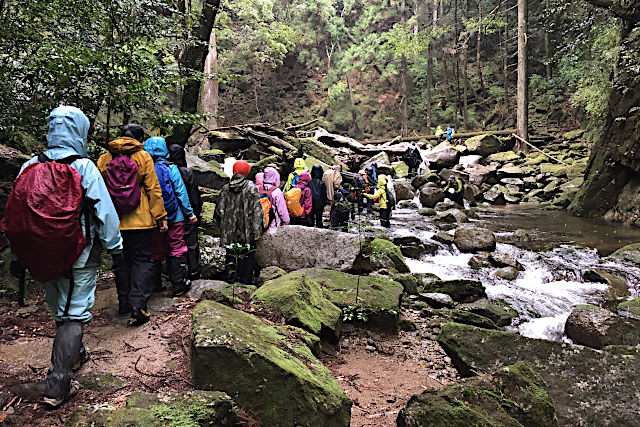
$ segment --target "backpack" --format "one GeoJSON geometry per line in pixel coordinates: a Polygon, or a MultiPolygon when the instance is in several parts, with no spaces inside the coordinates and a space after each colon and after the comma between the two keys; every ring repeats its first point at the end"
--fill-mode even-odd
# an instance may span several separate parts
{"type": "Polygon", "coordinates": [[[159,183],[161,188],[163,201],[164,201],[164,206],[167,213],[167,219],[170,221],[174,220],[177,216],[179,206],[177,198],[176,198],[171,179],[168,165],[164,163],[156,163],[154,166],[159,183]]]}
{"type": "Polygon", "coordinates": [[[361,189],[365,187],[366,185],[365,180],[361,174],[359,174],[355,176],[354,181],[354,187],[361,189]]]}
{"type": "Polygon", "coordinates": [[[269,190],[265,190],[264,187],[259,190],[259,194],[260,202],[263,212],[263,216],[264,228],[266,230],[275,218],[275,213],[273,210],[273,204],[271,194],[277,187],[273,187],[269,190]]]}
{"type": "Polygon", "coordinates": [[[134,211],[140,203],[141,191],[137,181],[138,175],[138,169],[137,164],[126,155],[119,155],[112,158],[106,169],[105,183],[110,196],[116,210],[119,215],[125,215],[134,211]]]}
{"type": "Polygon", "coordinates": [[[77,155],[53,161],[42,154],[38,156],[38,162],[28,166],[15,180],[6,205],[4,218],[0,221],[0,225],[11,245],[11,250],[18,258],[21,265],[29,270],[34,278],[41,282],[47,282],[60,277],[71,270],[75,262],[88,244],[81,226],[81,215],[84,214],[86,237],[90,237],[90,212],[88,200],[83,200],[82,176],[70,164],[83,157],[77,155]]]}
{"type": "Polygon", "coordinates": [[[297,218],[303,216],[304,210],[300,202],[302,195],[303,190],[308,187],[301,188],[293,188],[285,193],[285,198],[287,206],[290,216],[297,218]]]}
{"type": "Polygon", "coordinates": [[[300,176],[296,172],[292,172],[293,176],[292,178],[291,185],[292,188],[298,184],[300,176]]]}
{"type": "Polygon", "coordinates": [[[350,209],[350,204],[342,191],[339,191],[336,195],[333,209],[334,213],[338,214],[342,216],[345,214],[349,215],[350,209]]]}
{"type": "Polygon", "coordinates": [[[385,188],[387,201],[387,206],[390,210],[394,208],[395,208],[396,202],[395,198],[392,192],[387,188],[385,188]]]}

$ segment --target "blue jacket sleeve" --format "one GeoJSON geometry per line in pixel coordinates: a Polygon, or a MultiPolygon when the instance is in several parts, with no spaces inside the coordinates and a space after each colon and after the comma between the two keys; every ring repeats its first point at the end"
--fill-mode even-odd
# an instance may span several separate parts
{"type": "Polygon", "coordinates": [[[111,199],[102,176],[96,166],[90,160],[82,161],[79,171],[82,177],[82,185],[86,192],[86,198],[94,202],[94,214],[97,221],[96,227],[98,235],[104,247],[110,251],[121,251],[123,247],[122,237],[119,228],[120,223],[119,218],[111,199]]]}
{"type": "Polygon", "coordinates": [[[182,212],[187,219],[194,215],[194,213],[190,203],[187,190],[181,175],[177,166],[172,164],[169,169],[175,195],[180,205],[182,212]]]}

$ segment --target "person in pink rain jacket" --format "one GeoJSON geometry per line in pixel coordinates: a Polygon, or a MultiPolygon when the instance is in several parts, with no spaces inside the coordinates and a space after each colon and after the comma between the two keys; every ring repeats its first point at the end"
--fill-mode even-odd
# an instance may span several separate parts
{"type": "Polygon", "coordinates": [[[291,223],[297,225],[311,226],[309,219],[310,214],[312,209],[312,194],[309,185],[311,181],[311,177],[309,173],[302,173],[299,178],[299,183],[292,188],[298,188],[302,189],[302,194],[300,198],[300,204],[303,209],[302,215],[298,218],[291,218],[291,223]]]}
{"type": "Polygon", "coordinates": [[[271,193],[272,208],[275,215],[274,219],[270,224],[270,229],[273,229],[277,227],[289,225],[290,221],[290,216],[287,207],[283,192],[279,189],[280,183],[280,176],[277,170],[272,167],[267,167],[262,175],[262,182],[259,181],[258,173],[256,176],[256,184],[258,187],[259,192],[267,191],[271,193]]]}

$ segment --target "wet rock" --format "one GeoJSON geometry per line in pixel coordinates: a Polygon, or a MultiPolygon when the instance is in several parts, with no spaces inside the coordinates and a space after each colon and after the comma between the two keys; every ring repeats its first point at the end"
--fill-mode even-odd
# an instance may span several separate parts
{"type": "Polygon", "coordinates": [[[440,170],[444,168],[449,168],[454,166],[458,163],[461,153],[454,148],[445,144],[442,144],[424,155],[424,159],[428,161],[430,169],[435,170],[440,170]]]}
{"type": "Polygon", "coordinates": [[[259,240],[257,245],[256,256],[257,262],[262,268],[270,266],[277,266],[287,271],[291,271],[303,268],[325,268],[343,271],[352,269],[360,252],[359,240],[357,235],[330,230],[298,226],[287,226],[265,232],[259,240]],[[304,242],[304,244],[292,244],[292,242],[304,242]]]}
{"type": "Polygon", "coordinates": [[[486,134],[484,135],[480,135],[470,138],[465,141],[465,145],[470,153],[475,153],[483,157],[486,157],[500,151],[502,147],[499,139],[493,135],[486,134]]]}
{"type": "Polygon", "coordinates": [[[206,162],[215,161],[219,163],[224,163],[225,155],[224,151],[217,149],[211,150],[204,150],[199,152],[197,156],[206,162]]]}
{"type": "Polygon", "coordinates": [[[449,223],[463,223],[468,222],[468,218],[466,214],[462,210],[454,208],[455,209],[449,209],[443,212],[439,212],[436,216],[435,220],[440,222],[449,223]]]}
{"type": "Polygon", "coordinates": [[[485,228],[469,226],[456,228],[454,235],[454,242],[457,248],[462,252],[492,251],[495,250],[496,244],[495,234],[490,230],[485,228]]]}
{"type": "Polygon", "coordinates": [[[223,186],[229,182],[229,178],[222,170],[219,163],[213,161],[207,162],[192,154],[186,153],[187,166],[193,170],[198,186],[221,190],[223,186]]]}
{"type": "Polygon", "coordinates": [[[633,244],[622,247],[624,248],[619,249],[612,254],[611,257],[629,262],[636,265],[636,266],[640,267],[640,243],[636,243],[638,244],[633,244]]]}
{"type": "Polygon", "coordinates": [[[225,427],[237,426],[238,421],[237,408],[231,398],[223,392],[197,390],[184,393],[160,393],[156,394],[137,392],[132,393],[127,399],[126,407],[118,407],[107,403],[96,405],[80,405],[65,423],[68,427],[102,426],[130,426],[201,425],[225,427]]]}
{"type": "Polygon", "coordinates": [[[485,288],[480,281],[464,279],[455,279],[453,280],[436,280],[425,284],[423,288],[424,292],[430,292],[443,293],[449,295],[455,302],[470,302],[482,298],[486,298],[485,288]]]}
{"type": "Polygon", "coordinates": [[[449,321],[473,326],[485,329],[500,329],[491,319],[468,311],[456,309],[442,309],[436,312],[439,316],[443,317],[449,321]]]}
{"type": "Polygon", "coordinates": [[[516,160],[520,160],[520,155],[519,155],[512,151],[506,151],[504,152],[497,152],[488,156],[486,159],[487,163],[495,162],[504,163],[512,162],[516,160]]]}
{"type": "Polygon", "coordinates": [[[419,294],[420,300],[426,302],[430,307],[438,309],[439,308],[451,308],[455,306],[455,302],[450,295],[443,293],[433,292],[428,293],[423,293],[419,294]]]}
{"type": "Polygon", "coordinates": [[[514,237],[517,241],[522,242],[530,242],[532,239],[531,235],[528,230],[522,229],[517,229],[513,234],[514,237]]]}
{"type": "Polygon", "coordinates": [[[454,237],[452,234],[442,231],[441,231],[437,233],[432,237],[432,240],[445,244],[453,244],[454,242],[454,237]]]}
{"type": "Polygon", "coordinates": [[[518,317],[518,313],[516,311],[503,301],[499,301],[497,304],[487,299],[481,299],[472,303],[462,304],[457,308],[483,316],[492,320],[499,327],[509,326],[514,319],[518,317]]]}
{"type": "Polygon", "coordinates": [[[419,198],[421,203],[423,207],[428,208],[433,208],[438,203],[444,200],[445,195],[442,189],[435,184],[432,183],[428,183],[420,188],[419,198]]]}
{"type": "Polygon", "coordinates": [[[391,164],[389,157],[386,152],[380,152],[374,156],[369,159],[360,166],[360,169],[363,170],[375,163],[377,164],[378,173],[386,174],[387,175],[393,173],[385,169],[392,169],[391,164]],[[382,168],[382,170],[379,169],[382,168]]]}
{"type": "Polygon", "coordinates": [[[482,194],[482,198],[486,201],[494,205],[502,205],[506,204],[506,201],[504,193],[500,191],[500,190],[496,185],[487,191],[482,194]]]}
{"type": "Polygon", "coordinates": [[[423,243],[418,237],[414,236],[403,236],[401,237],[397,237],[393,239],[393,243],[400,248],[402,255],[412,258],[419,259],[428,252],[423,243]]]}
{"type": "Polygon", "coordinates": [[[514,267],[504,267],[497,270],[493,273],[494,276],[505,280],[512,281],[517,279],[519,275],[519,270],[514,267]]]}
{"type": "Polygon", "coordinates": [[[201,235],[200,248],[202,264],[202,278],[209,279],[222,278],[225,268],[225,260],[226,250],[219,245],[220,240],[221,239],[206,235],[201,235]]]}
{"type": "Polygon", "coordinates": [[[358,263],[356,270],[362,269],[367,270],[370,264],[371,270],[376,271],[383,269],[394,270],[400,273],[406,273],[410,271],[404,259],[404,257],[399,247],[389,240],[379,239],[374,239],[363,246],[362,254],[366,259],[358,263]]]}
{"type": "Polygon", "coordinates": [[[608,287],[603,296],[608,305],[613,306],[629,297],[630,295],[629,285],[626,278],[615,275],[602,269],[590,269],[584,272],[583,277],[584,281],[606,283],[608,287]]]}
{"type": "Polygon", "coordinates": [[[471,268],[475,269],[488,268],[492,266],[492,265],[489,261],[488,257],[483,255],[476,255],[469,259],[468,264],[471,268]]]}
{"type": "Polygon", "coordinates": [[[415,201],[411,200],[406,200],[399,202],[397,205],[399,209],[409,209],[418,210],[420,207],[415,201]]]}
{"type": "Polygon", "coordinates": [[[400,330],[404,331],[405,332],[412,332],[417,330],[417,327],[415,323],[409,319],[405,318],[401,318],[403,319],[400,319],[399,324],[400,330]]]}
{"type": "Polygon", "coordinates": [[[477,185],[471,183],[467,183],[465,186],[464,191],[464,199],[469,201],[469,202],[473,204],[476,201],[481,199],[482,191],[477,185]]]}
{"type": "Polygon", "coordinates": [[[412,179],[411,184],[414,189],[420,189],[421,187],[429,182],[434,183],[440,183],[440,177],[434,172],[429,171],[422,175],[418,175],[412,179]]]}
{"type": "Polygon", "coordinates": [[[422,208],[418,210],[418,214],[422,216],[435,216],[437,212],[436,211],[434,208],[422,208]]]}
{"type": "Polygon", "coordinates": [[[493,374],[464,380],[437,390],[428,390],[418,395],[414,395],[400,412],[397,419],[397,426],[402,427],[435,426],[513,426],[558,426],[558,421],[553,401],[542,377],[523,361],[513,365],[501,368],[493,374]],[[528,408],[525,410],[518,410],[514,408],[528,408]]]}
{"type": "Polygon", "coordinates": [[[587,346],[592,348],[601,349],[609,345],[637,345],[640,341],[640,331],[626,322],[620,317],[610,311],[600,307],[586,304],[575,306],[565,324],[565,332],[568,337],[578,344],[587,346]]]}
{"type": "Polygon", "coordinates": [[[503,252],[494,252],[487,257],[491,263],[495,266],[500,267],[513,267],[520,271],[524,271],[524,267],[514,258],[508,254],[503,252]]]}
{"type": "Polygon", "coordinates": [[[267,321],[214,302],[204,301],[193,310],[191,366],[195,386],[201,389],[220,390],[232,395],[239,405],[254,408],[263,425],[316,425],[349,426],[351,401],[343,392],[328,370],[311,352],[307,346],[281,332],[267,321]]]}
{"type": "Polygon", "coordinates": [[[511,332],[489,330],[461,324],[448,323],[441,330],[438,341],[463,377],[473,375],[472,371],[488,372],[521,361],[527,362],[542,378],[547,385],[551,397],[556,406],[559,425],[633,425],[639,415],[636,395],[628,390],[640,390],[640,350],[626,347],[614,347],[604,351],[558,342],[527,338],[511,332]]]}
{"type": "Polygon", "coordinates": [[[286,274],[286,271],[278,267],[274,266],[270,266],[262,269],[259,276],[261,282],[264,282],[278,278],[286,274]]]}
{"type": "Polygon", "coordinates": [[[408,180],[394,180],[394,183],[393,183],[396,194],[396,202],[403,201],[414,200],[415,194],[413,188],[411,184],[408,180]]]}
{"type": "Polygon", "coordinates": [[[393,280],[398,283],[402,284],[404,290],[407,294],[414,295],[418,293],[418,280],[413,274],[409,273],[404,273],[402,274],[396,274],[392,276],[393,280]]]}
{"type": "Polygon", "coordinates": [[[329,349],[337,345],[342,326],[342,312],[340,308],[330,302],[323,294],[324,289],[318,280],[307,277],[304,272],[296,272],[268,281],[252,294],[252,300],[262,301],[267,308],[279,311],[289,325],[299,327],[321,338],[323,348],[329,349]]]}
{"type": "Polygon", "coordinates": [[[640,298],[636,298],[626,301],[617,305],[617,313],[622,317],[634,320],[640,320],[640,298]]]}

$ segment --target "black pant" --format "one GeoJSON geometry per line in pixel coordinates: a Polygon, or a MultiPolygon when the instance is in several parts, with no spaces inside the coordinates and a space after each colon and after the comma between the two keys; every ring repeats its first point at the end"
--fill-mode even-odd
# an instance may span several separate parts
{"type": "Polygon", "coordinates": [[[464,207],[464,191],[460,191],[462,192],[458,192],[454,193],[451,197],[451,200],[462,207],[464,207]]]}
{"type": "Polygon", "coordinates": [[[58,324],[56,335],[53,343],[51,359],[52,368],[47,377],[45,388],[45,396],[51,398],[57,398],[66,396],[70,390],[70,383],[73,376],[72,369],[78,358],[82,347],[83,327],[83,323],[75,321],[65,321],[58,324]]]}
{"type": "Polygon", "coordinates": [[[237,282],[249,285],[253,284],[253,275],[256,268],[255,251],[255,245],[251,245],[251,248],[248,252],[237,254],[229,250],[226,251],[225,260],[225,281],[229,283],[237,282]]]}
{"type": "Polygon", "coordinates": [[[201,277],[201,258],[199,246],[198,229],[197,225],[187,223],[185,224],[184,239],[188,250],[185,257],[187,263],[189,278],[194,279],[201,277]]]}
{"type": "Polygon", "coordinates": [[[121,262],[115,270],[115,279],[119,301],[123,306],[128,302],[130,308],[140,308],[147,311],[147,302],[152,292],[152,280],[153,263],[152,259],[153,241],[153,229],[146,229],[144,230],[126,230],[121,232],[123,239],[123,257],[121,262]]]}
{"type": "Polygon", "coordinates": [[[316,227],[319,228],[323,228],[323,223],[322,218],[324,209],[312,209],[312,210],[309,217],[310,223],[311,225],[316,227]]]}
{"type": "Polygon", "coordinates": [[[388,207],[384,209],[380,208],[379,212],[381,225],[386,228],[390,228],[390,219],[391,209],[388,207]]]}
{"type": "Polygon", "coordinates": [[[290,220],[290,224],[293,225],[312,226],[312,224],[310,222],[308,217],[303,218],[299,217],[291,217],[290,220]]]}

